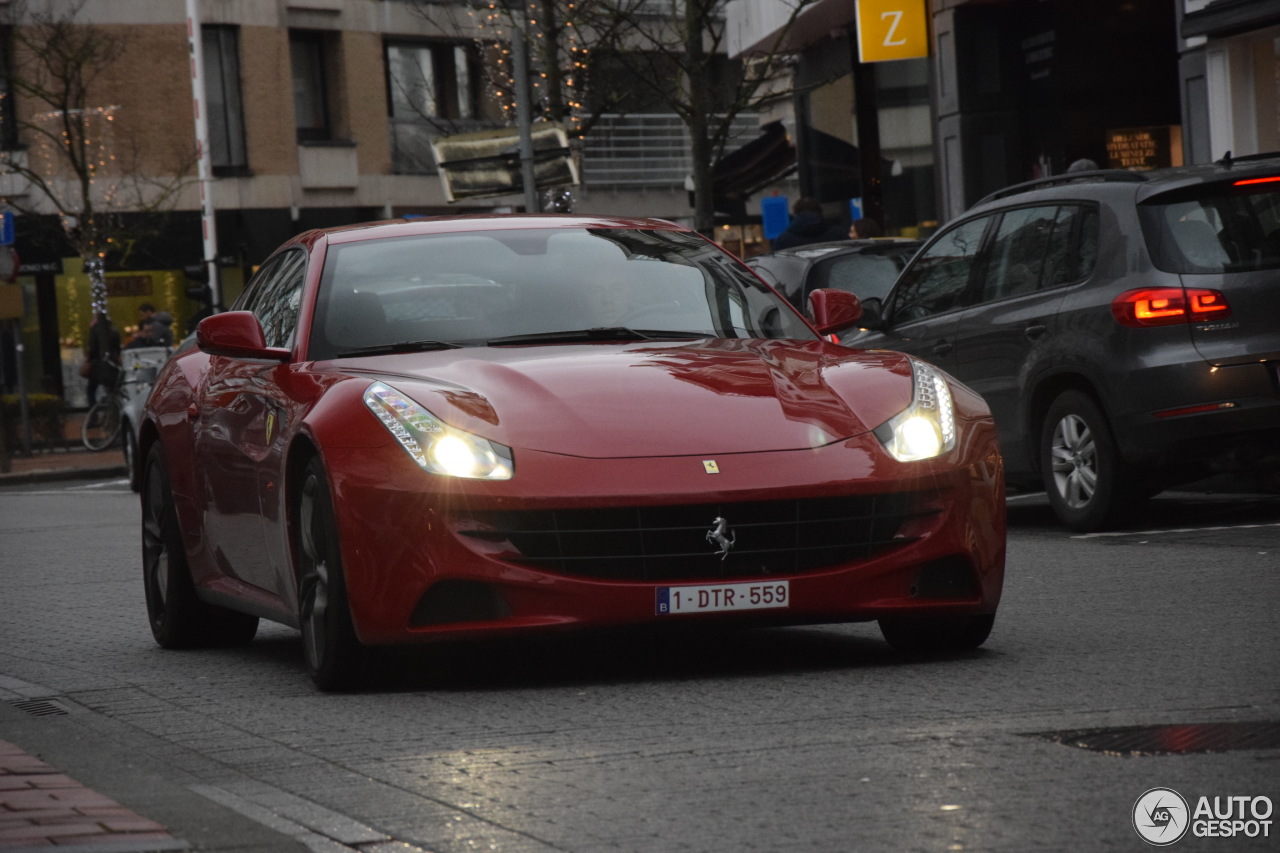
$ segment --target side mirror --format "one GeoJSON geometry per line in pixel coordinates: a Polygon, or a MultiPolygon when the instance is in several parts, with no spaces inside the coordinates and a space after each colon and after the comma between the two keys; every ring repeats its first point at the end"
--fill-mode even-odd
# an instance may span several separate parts
{"type": "Polygon", "coordinates": [[[283,362],[290,360],[292,353],[289,349],[270,347],[266,345],[261,325],[255,315],[247,311],[232,311],[207,317],[198,324],[196,331],[196,339],[199,349],[207,354],[242,359],[263,359],[283,362]]]}
{"type": "Polygon", "coordinates": [[[862,306],[857,296],[849,292],[832,289],[816,289],[809,294],[809,303],[814,325],[818,332],[824,335],[830,334],[855,324],[862,315],[862,306]]]}

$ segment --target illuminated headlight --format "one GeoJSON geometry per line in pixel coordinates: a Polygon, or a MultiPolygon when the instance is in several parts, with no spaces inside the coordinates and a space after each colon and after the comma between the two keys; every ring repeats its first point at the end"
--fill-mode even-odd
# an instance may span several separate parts
{"type": "Polygon", "coordinates": [[[513,476],[513,460],[510,448],[445,424],[416,402],[385,383],[375,382],[364,392],[364,403],[420,467],[429,472],[441,475],[474,479],[507,480],[513,476]]]}
{"type": "Polygon", "coordinates": [[[947,382],[939,371],[925,363],[912,359],[914,386],[914,399],[909,407],[873,431],[894,458],[902,462],[925,460],[944,454],[954,447],[956,439],[956,426],[953,402],[947,382]]]}

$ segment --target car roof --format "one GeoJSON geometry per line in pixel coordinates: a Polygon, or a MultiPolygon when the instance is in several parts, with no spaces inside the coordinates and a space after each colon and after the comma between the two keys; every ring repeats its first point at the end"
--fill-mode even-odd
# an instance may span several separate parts
{"type": "Polygon", "coordinates": [[[812,258],[829,256],[837,252],[844,253],[858,253],[870,250],[913,249],[919,247],[923,241],[911,238],[887,237],[820,242],[788,247],[754,257],[748,260],[770,257],[785,257],[812,258]]]}
{"type": "Polygon", "coordinates": [[[1062,174],[1018,184],[990,193],[971,207],[969,212],[995,205],[1005,206],[1022,198],[1060,198],[1084,194],[1090,197],[1121,196],[1138,203],[1160,194],[1212,182],[1229,182],[1255,178],[1280,177],[1280,151],[1238,158],[1225,157],[1215,162],[1142,171],[1134,171],[1110,169],[1062,174]]]}
{"type": "Polygon", "coordinates": [[[377,221],[312,230],[297,236],[294,241],[303,242],[325,237],[333,244],[391,237],[513,229],[617,229],[624,228],[656,230],[690,231],[685,227],[669,221],[659,219],[541,214],[476,214],[466,215],[437,216],[377,221]]]}

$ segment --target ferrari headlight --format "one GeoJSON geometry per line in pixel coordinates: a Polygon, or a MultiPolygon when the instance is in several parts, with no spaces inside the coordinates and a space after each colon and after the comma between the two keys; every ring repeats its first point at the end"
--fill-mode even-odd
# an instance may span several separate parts
{"type": "Polygon", "coordinates": [[[375,382],[364,392],[364,403],[423,470],[440,475],[474,479],[507,480],[513,476],[513,460],[510,448],[445,424],[416,402],[385,383],[375,382]]]}
{"type": "Polygon", "coordinates": [[[875,434],[894,458],[902,462],[918,461],[940,456],[953,448],[956,440],[956,427],[954,407],[947,381],[939,371],[926,363],[912,359],[914,386],[914,398],[909,407],[876,429],[875,434]]]}

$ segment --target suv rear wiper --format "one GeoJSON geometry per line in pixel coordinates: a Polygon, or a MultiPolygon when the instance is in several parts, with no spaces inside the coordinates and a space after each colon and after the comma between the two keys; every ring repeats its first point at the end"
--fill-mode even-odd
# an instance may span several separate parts
{"type": "Polygon", "coordinates": [[[536,343],[569,343],[603,341],[630,341],[701,338],[709,336],[704,332],[656,330],[638,330],[625,327],[596,327],[591,329],[570,330],[516,335],[494,338],[485,343],[490,346],[512,345],[536,343]]]}
{"type": "Polygon", "coordinates": [[[343,350],[338,352],[337,356],[342,357],[431,351],[445,349],[462,348],[462,344],[445,341],[429,340],[421,341],[405,341],[394,343],[361,347],[343,350]]]}

